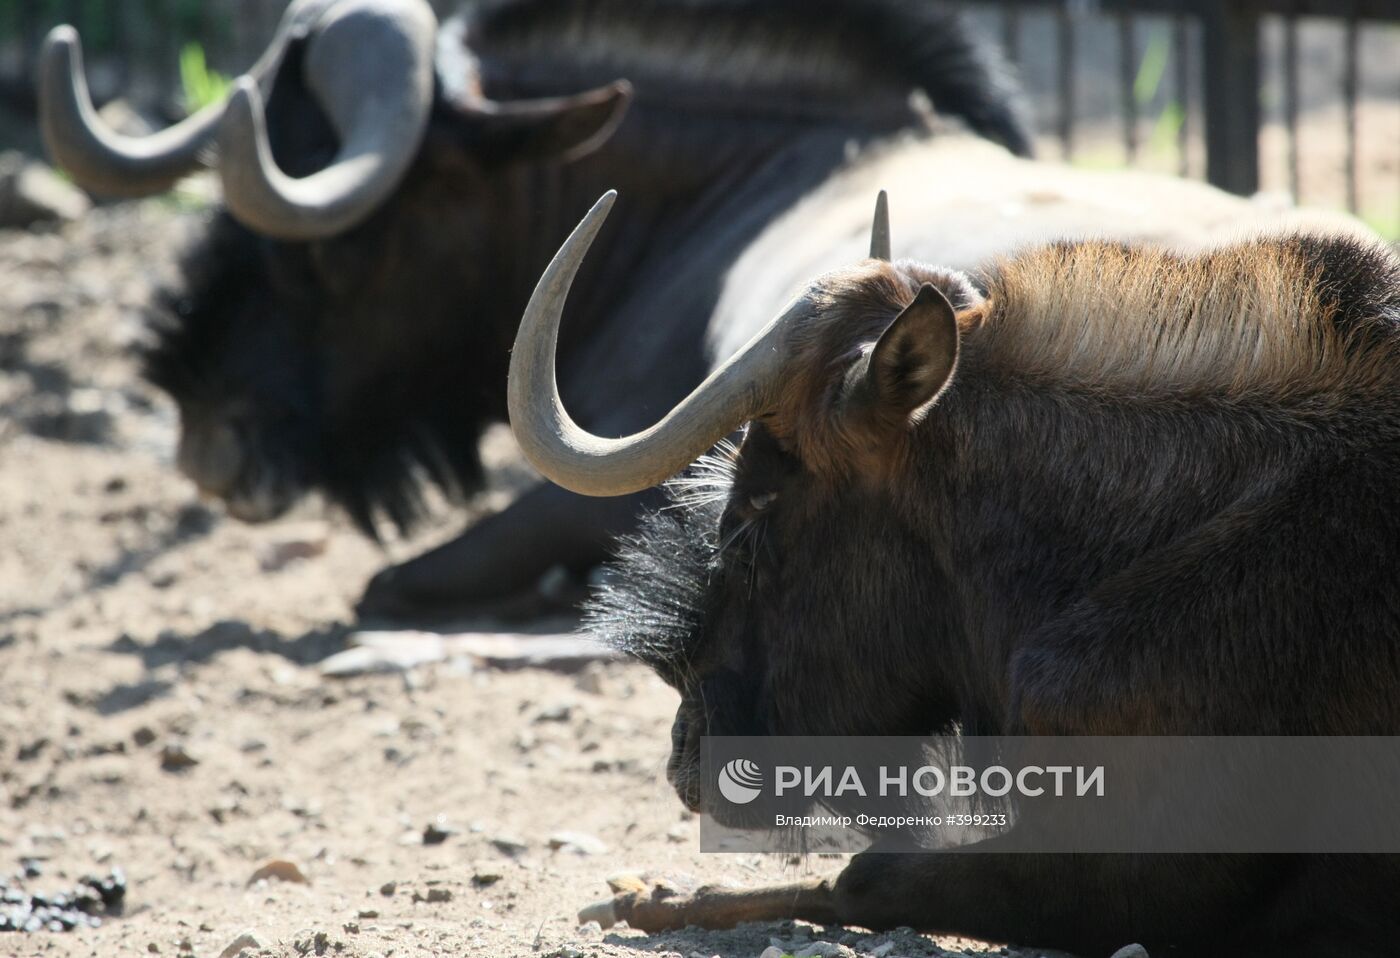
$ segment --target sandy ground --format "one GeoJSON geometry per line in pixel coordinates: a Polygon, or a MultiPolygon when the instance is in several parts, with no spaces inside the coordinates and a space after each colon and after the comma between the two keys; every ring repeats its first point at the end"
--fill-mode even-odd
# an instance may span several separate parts
{"type": "MultiPolygon", "coordinates": [[[[501,671],[454,662],[394,675],[323,679],[316,664],[346,645],[353,599],[379,565],[425,542],[373,546],[314,502],[272,526],[245,527],[199,502],[171,466],[175,424],[171,405],[139,382],[133,363],[145,296],[191,220],[167,204],[153,203],[95,211],[85,222],[48,234],[0,234],[0,876],[32,859],[30,890],[64,889],[81,874],[121,867],[130,881],[124,912],[92,930],[0,936],[0,955],[220,955],[246,930],[256,939],[247,955],[329,955],[756,956],[773,942],[794,953],[821,939],[845,944],[842,954],[935,955],[959,942],[778,925],[654,936],[577,927],[576,910],[606,893],[606,875],[652,869],[752,885],[838,871],[840,860],[698,854],[697,823],[681,808],[662,774],[675,695],[642,667],[595,663],[574,674],[542,670],[501,671]],[[307,883],[249,879],[277,858],[294,862],[307,883]],[[448,834],[439,844],[424,844],[424,829],[438,822],[448,834]],[[559,849],[558,832],[583,833],[559,849]]],[[[518,475],[506,436],[491,439],[498,474],[518,475]]],[[[463,519],[449,513],[427,539],[449,535],[463,519]]]]}

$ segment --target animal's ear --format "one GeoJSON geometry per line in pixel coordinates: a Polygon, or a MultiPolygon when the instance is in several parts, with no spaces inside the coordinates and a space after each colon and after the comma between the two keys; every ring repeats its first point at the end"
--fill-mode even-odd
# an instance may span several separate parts
{"type": "Polygon", "coordinates": [[[883,332],[870,355],[866,373],[868,394],[886,412],[907,417],[936,399],[952,378],[959,356],[959,329],[954,308],[946,296],[932,284],[924,284],[912,301],[883,332]]]}
{"type": "Polygon", "coordinates": [[[607,141],[621,122],[632,97],[631,84],[621,80],[600,88],[566,97],[493,103],[489,109],[474,116],[478,140],[474,145],[489,156],[499,159],[552,159],[566,162],[587,155],[607,141]]]}

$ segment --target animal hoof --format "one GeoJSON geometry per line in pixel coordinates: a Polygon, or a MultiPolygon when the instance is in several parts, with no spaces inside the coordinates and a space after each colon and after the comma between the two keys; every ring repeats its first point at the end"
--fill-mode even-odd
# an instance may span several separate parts
{"type": "Polygon", "coordinates": [[[692,917],[689,912],[695,888],[694,881],[686,877],[677,878],[629,874],[611,876],[606,881],[613,894],[612,898],[589,905],[579,912],[579,922],[596,921],[605,929],[625,920],[632,927],[642,931],[653,933],[685,927],[692,917]]]}
{"type": "Polygon", "coordinates": [[[413,615],[415,608],[415,604],[403,588],[397,567],[388,567],[375,574],[368,583],[362,596],[355,606],[357,615],[361,618],[400,618],[413,615]]]}
{"type": "Polygon", "coordinates": [[[591,921],[596,921],[602,929],[608,929],[615,925],[618,920],[613,900],[609,899],[597,902],[580,910],[578,917],[579,924],[585,924],[591,921]]]}

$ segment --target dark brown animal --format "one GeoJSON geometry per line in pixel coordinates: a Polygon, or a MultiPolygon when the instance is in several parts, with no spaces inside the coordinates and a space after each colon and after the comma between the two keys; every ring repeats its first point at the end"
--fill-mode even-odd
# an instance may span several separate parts
{"type": "MultiPolygon", "coordinates": [[[[1027,152],[1029,139],[998,60],[976,43],[960,17],[922,0],[489,0],[439,27],[425,0],[296,0],[270,48],[229,99],[150,139],[128,141],[103,128],[88,104],[74,32],[56,30],[44,59],[44,115],[54,155],[81,182],[102,193],[156,192],[204,162],[216,160],[226,199],[185,263],[184,278],[164,297],[148,374],[180,407],[182,472],[244,520],[273,519],[309,490],[323,491],[370,534],[382,518],[406,529],[425,517],[422,478],[451,493],[472,494],[484,483],[477,442],[488,424],[503,421],[507,354],[532,284],[562,237],[603,188],[622,184],[635,199],[616,231],[612,257],[582,278],[579,295],[594,302],[565,345],[565,366],[579,370],[575,407],[593,429],[631,431],[654,409],[667,408],[705,376],[712,314],[727,270],[762,230],[874,141],[957,122],[993,152],[1027,152]]],[[[366,613],[419,614],[476,607],[532,587],[551,566],[586,571],[606,556],[613,533],[632,527],[642,501],[598,502],[541,483],[449,544],[377,576],[361,605],[366,613]]]]}
{"type": "MultiPolygon", "coordinates": [[[[600,203],[542,278],[518,338],[510,382],[513,424],[528,455],[555,481],[588,494],[616,494],[666,478],[745,421],[744,442],[729,460],[711,458],[629,544],[591,612],[594,627],[653,666],[681,692],[668,775],[685,804],[698,809],[698,748],[701,735],[1135,734],[1396,735],[1400,723],[1400,264],[1388,249],[1351,238],[1296,235],[1246,241],[1189,256],[1107,243],[1066,243],[1034,249],[968,278],[911,262],[871,261],[819,278],[749,346],[647,432],[602,440],[574,427],[552,387],[551,346],[570,279],[606,211],[600,203]]],[[[612,907],[641,926],[793,916],[879,928],[901,925],[1103,955],[1132,940],[1160,953],[1198,956],[1391,955],[1400,939],[1400,864],[1388,856],[1001,856],[993,854],[858,855],[837,879],[751,894],[707,890],[690,899],[655,901],[626,888],[612,907]]],[[[1014,850],[1015,830],[990,842],[1014,850]]]]}

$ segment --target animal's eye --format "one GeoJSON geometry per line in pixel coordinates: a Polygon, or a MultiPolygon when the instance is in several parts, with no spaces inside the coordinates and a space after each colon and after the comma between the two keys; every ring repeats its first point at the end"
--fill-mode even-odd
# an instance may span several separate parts
{"type": "Polygon", "coordinates": [[[767,492],[755,494],[749,497],[748,504],[752,510],[757,512],[765,510],[775,502],[779,494],[774,491],[767,492]]]}

